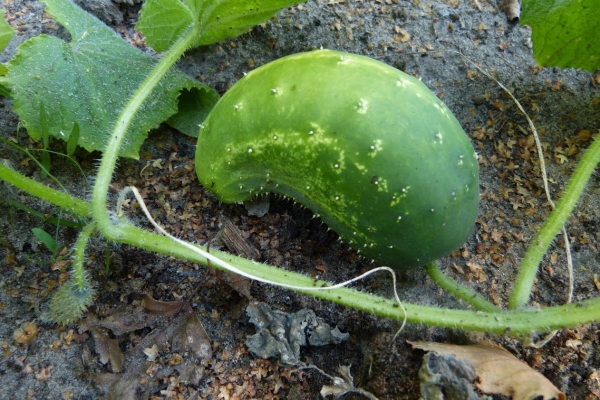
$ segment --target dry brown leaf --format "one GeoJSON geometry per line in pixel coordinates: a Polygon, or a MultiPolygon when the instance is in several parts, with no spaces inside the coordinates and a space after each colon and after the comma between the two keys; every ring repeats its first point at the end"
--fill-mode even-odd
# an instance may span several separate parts
{"type": "Polygon", "coordinates": [[[460,346],[431,342],[409,342],[414,347],[426,351],[433,351],[440,354],[454,354],[457,358],[467,360],[472,364],[479,378],[479,382],[475,385],[482,391],[489,394],[500,394],[511,396],[513,400],[532,400],[536,398],[566,400],[565,394],[557,389],[550,381],[541,374],[531,368],[527,364],[513,356],[511,353],[499,346],[488,343],[482,343],[475,345],[460,346]]]}
{"type": "Polygon", "coordinates": [[[163,317],[168,317],[173,316],[180,312],[187,302],[183,301],[172,301],[166,302],[160,301],[153,299],[150,295],[145,295],[142,301],[142,306],[144,310],[148,313],[153,315],[157,315],[163,317]]]}
{"type": "Polygon", "coordinates": [[[30,322],[28,321],[21,324],[18,328],[14,330],[13,335],[14,341],[20,345],[27,345],[33,341],[39,332],[39,328],[35,322],[30,322]]]}
{"type": "Polygon", "coordinates": [[[117,373],[122,371],[124,359],[124,355],[121,351],[119,345],[118,340],[107,337],[109,336],[104,331],[98,328],[92,327],[90,330],[94,339],[95,347],[95,351],[99,354],[101,363],[105,364],[110,361],[112,371],[117,373]]]}
{"type": "Polygon", "coordinates": [[[158,347],[156,343],[150,347],[142,349],[143,353],[147,356],[147,361],[151,362],[155,361],[159,353],[158,347]]]}
{"type": "Polygon", "coordinates": [[[212,358],[211,340],[188,301],[161,302],[146,296],[142,302],[142,306],[128,306],[116,311],[109,317],[99,320],[91,313],[80,325],[80,331],[92,331],[96,344],[96,349],[104,364],[108,358],[115,372],[114,364],[120,364],[121,373],[108,373],[94,375],[97,385],[106,393],[104,398],[130,400],[145,398],[152,388],[152,380],[140,379],[141,376],[150,376],[159,381],[169,374],[172,366],[179,372],[181,380],[188,381],[195,385],[199,383],[204,368],[200,361],[212,358]],[[93,333],[106,333],[106,329],[110,329],[117,336],[143,328],[151,328],[150,332],[138,343],[124,354],[122,360],[109,358],[116,355],[115,349],[108,346],[118,345],[118,339],[109,339],[115,342],[111,342],[93,333]],[[165,348],[177,353],[172,355],[167,367],[160,362],[160,350],[165,348]],[[153,373],[149,373],[149,362],[153,373]],[[184,359],[181,354],[187,354],[184,359]],[[126,370],[121,367],[127,365],[126,370]]]}
{"type": "Polygon", "coordinates": [[[188,312],[187,315],[182,315],[177,321],[177,328],[172,334],[172,348],[186,354],[190,353],[199,360],[212,358],[211,340],[208,334],[198,318],[197,314],[193,312],[188,312]]]}

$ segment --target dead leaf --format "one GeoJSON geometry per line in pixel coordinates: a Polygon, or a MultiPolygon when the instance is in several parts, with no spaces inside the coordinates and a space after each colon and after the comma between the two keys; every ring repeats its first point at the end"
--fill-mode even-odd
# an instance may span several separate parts
{"type": "Polygon", "coordinates": [[[182,315],[178,323],[178,329],[173,332],[172,339],[173,343],[172,346],[173,350],[178,350],[184,353],[188,353],[190,352],[199,360],[212,358],[211,340],[208,334],[199,320],[197,314],[193,312],[190,312],[186,315],[182,315]]]}
{"type": "Polygon", "coordinates": [[[36,323],[27,321],[21,324],[18,328],[14,330],[13,335],[14,341],[20,345],[27,345],[33,341],[37,335],[39,331],[39,329],[36,323]]]}
{"type": "Polygon", "coordinates": [[[177,314],[187,302],[183,301],[178,301],[164,302],[153,299],[151,296],[146,295],[142,301],[142,306],[147,313],[156,315],[164,317],[173,316],[177,314]]]}
{"type": "Polygon", "coordinates": [[[350,372],[350,366],[339,366],[338,369],[339,376],[333,379],[333,385],[324,385],[320,392],[321,396],[324,398],[330,395],[334,396],[336,398],[340,398],[350,393],[358,393],[371,400],[378,400],[375,396],[369,392],[360,388],[355,387],[354,384],[353,378],[350,372]]]}
{"type": "Polygon", "coordinates": [[[565,394],[557,389],[549,380],[500,346],[487,343],[466,346],[452,345],[430,342],[409,342],[414,347],[426,351],[432,351],[442,354],[454,354],[457,358],[468,360],[473,366],[479,378],[479,382],[475,385],[485,393],[512,396],[512,400],[532,400],[536,398],[566,400],[565,394]]]}
{"type": "Polygon", "coordinates": [[[593,277],[593,281],[595,286],[598,291],[600,291],[600,280],[598,276],[598,274],[594,274],[593,277]]]}
{"type": "Polygon", "coordinates": [[[118,340],[109,338],[105,331],[99,328],[92,327],[90,330],[94,339],[96,353],[100,356],[100,361],[103,365],[110,361],[111,367],[113,372],[121,372],[122,370],[124,359],[124,355],[121,351],[119,345],[118,340]]]}
{"type": "Polygon", "coordinates": [[[156,359],[158,355],[158,347],[155,342],[152,347],[144,348],[143,351],[146,356],[148,361],[153,363],[156,359]]]}
{"type": "MultiPolygon", "coordinates": [[[[132,400],[143,398],[139,393],[148,393],[152,389],[151,380],[145,379],[140,380],[140,376],[149,376],[159,380],[171,374],[174,369],[179,371],[181,379],[197,385],[202,376],[204,368],[199,361],[212,358],[211,340],[188,302],[161,302],[146,296],[142,302],[142,306],[126,306],[112,313],[109,317],[99,320],[91,313],[79,325],[80,332],[86,330],[104,332],[108,328],[117,336],[144,328],[152,329],[135,347],[130,348],[123,356],[122,364],[127,366],[123,373],[107,373],[95,375],[95,381],[106,394],[105,398],[132,400]],[[176,353],[166,365],[158,362],[161,348],[167,348],[176,353]],[[180,354],[187,354],[184,359],[180,354]],[[149,368],[149,362],[153,363],[149,368]]],[[[112,344],[100,336],[101,347],[112,344]]],[[[99,350],[96,334],[93,336],[96,343],[96,351],[103,357],[99,350]]],[[[116,345],[118,339],[112,339],[116,345]]],[[[111,364],[115,369],[111,358],[111,364]]]]}
{"type": "Polygon", "coordinates": [[[51,370],[55,367],[53,366],[49,366],[47,367],[43,367],[40,371],[39,373],[35,373],[35,376],[37,380],[41,381],[45,381],[50,379],[51,377],[51,370]]]}
{"type": "Polygon", "coordinates": [[[311,310],[305,308],[295,313],[288,314],[281,311],[272,309],[268,304],[257,302],[248,306],[246,311],[250,318],[250,322],[256,327],[257,332],[246,339],[245,344],[252,353],[261,358],[277,358],[283,365],[294,366],[302,365],[300,358],[300,347],[309,344],[313,346],[321,346],[331,344],[337,344],[349,339],[349,334],[340,332],[337,327],[333,329],[311,310]]]}

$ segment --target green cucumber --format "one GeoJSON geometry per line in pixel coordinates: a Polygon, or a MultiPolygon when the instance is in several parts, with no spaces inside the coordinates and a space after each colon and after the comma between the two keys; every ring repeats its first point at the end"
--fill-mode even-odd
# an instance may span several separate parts
{"type": "Polygon", "coordinates": [[[418,80],[385,64],[366,57],[328,50],[319,50],[288,56],[265,65],[251,72],[237,83],[222,97],[201,126],[196,155],[196,172],[201,183],[225,203],[240,202],[260,194],[271,192],[291,197],[311,210],[361,254],[377,263],[400,269],[422,266],[459,248],[470,234],[477,214],[479,201],[478,164],[472,145],[451,111],[418,80]]]}

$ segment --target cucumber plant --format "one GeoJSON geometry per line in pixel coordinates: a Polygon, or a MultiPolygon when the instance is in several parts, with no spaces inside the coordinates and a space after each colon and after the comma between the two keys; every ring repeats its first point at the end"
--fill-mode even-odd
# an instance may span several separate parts
{"type": "Polygon", "coordinates": [[[242,201],[266,192],[275,192],[295,199],[309,208],[346,241],[375,262],[400,269],[422,266],[454,251],[464,243],[473,228],[478,209],[479,195],[478,165],[474,150],[459,123],[447,107],[420,81],[396,69],[369,58],[330,50],[317,50],[281,58],[251,72],[232,87],[213,108],[200,130],[196,156],[196,169],[200,182],[225,202],[242,201]]]}
{"type": "MultiPolygon", "coordinates": [[[[39,127],[39,100],[49,96],[57,101],[44,103],[49,107],[58,104],[61,113],[48,112],[50,131],[69,131],[76,121],[82,126],[79,143],[87,148],[103,148],[103,154],[92,191],[91,203],[36,182],[0,162],[0,179],[30,194],[81,216],[88,223],[77,241],[73,256],[73,278],[53,297],[54,316],[60,323],[75,320],[91,302],[92,291],[83,266],[86,243],[97,232],[110,241],[131,245],[154,252],[206,265],[208,259],[197,251],[206,248],[141,229],[107,207],[108,188],[119,156],[134,157],[146,131],[175,112],[173,104],[176,92],[183,88],[197,88],[201,95],[197,99],[206,114],[212,106],[213,91],[179,76],[169,75],[171,68],[188,48],[221,40],[273,15],[280,9],[299,2],[282,0],[239,1],[149,0],[145,3],[138,26],[146,36],[148,44],[164,52],[159,62],[135,57],[140,68],[129,68],[127,80],[134,87],[123,96],[120,91],[113,97],[107,96],[112,80],[106,78],[117,69],[100,67],[101,62],[77,69],[83,76],[70,75],[67,84],[78,83],[85,77],[87,95],[72,104],[65,100],[74,95],[69,85],[61,91],[45,82],[43,73],[65,73],[65,69],[47,63],[69,61],[73,63],[91,60],[80,56],[95,35],[103,42],[102,48],[106,53],[115,46],[128,55],[127,45],[116,41],[99,21],[94,20],[68,0],[46,0],[49,12],[70,31],[73,42],[71,48],[46,37],[35,38],[21,46],[17,55],[9,64],[7,79],[0,82],[11,90],[23,121],[30,132],[39,127]],[[84,113],[112,103],[118,107],[118,116],[99,112],[95,119],[84,113]],[[63,54],[50,60],[44,51],[51,48],[63,54]],[[104,134],[106,124],[110,124],[109,134],[103,137],[84,136],[92,132],[104,134]],[[37,53],[29,51],[37,45],[42,45],[37,53]],[[96,125],[82,125],[91,121],[96,125]],[[168,106],[155,107],[165,102],[168,106]],[[64,129],[59,126],[66,121],[64,129]]],[[[316,281],[310,277],[213,250],[209,256],[222,261],[217,267],[228,264],[249,275],[330,301],[385,317],[423,324],[529,337],[534,334],[558,328],[571,327],[600,320],[600,297],[571,304],[533,309],[526,308],[533,280],[517,275],[509,311],[504,311],[441,274],[434,260],[425,267],[435,282],[473,306],[476,310],[462,310],[407,304],[404,311],[394,300],[345,288],[315,291],[315,287],[331,286],[330,282],[316,281]]],[[[529,248],[521,269],[536,273],[540,259],[569,216],[600,159],[600,141],[594,141],[579,163],[555,208],[529,248]]],[[[430,142],[442,140],[459,143],[460,152],[451,153],[448,159],[458,164],[462,154],[471,165],[466,167],[459,183],[469,185],[471,195],[476,192],[476,165],[470,148],[453,117],[448,116],[448,121],[429,137],[430,142]]],[[[292,194],[325,215],[334,215],[334,211],[321,207],[327,194],[322,187],[320,197],[309,197],[310,190],[286,181],[283,168],[269,172],[269,166],[251,167],[241,163],[246,170],[237,170],[237,178],[256,174],[256,183],[248,181],[246,185],[268,184],[266,173],[276,173],[275,178],[287,186],[285,193],[292,194]]],[[[220,180],[226,168],[218,163],[228,159],[213,160],[202,154],[200,162],[207,162],[209,180],[214,175],[216,185],[236,189],[220,180]]],[[[290,88],[270,81],[258,95],[268,96],[267,101],[282,100],[290,88]]],[[[353,178],[361,178],[357,164],[370,167],[381,167],[367,155],[367,162],[348,153],[348,158],[336,162],[348,168],[354,163],[353,178]]],[[[294,126],[280,136],[287,139],[295,132],[316,135],[320,128],[329,135],[335,135],[325,124],[326,117],[318,127],[294,126]]],[[[368,172],[368,189],[378,189],[384,185],[373,176],[381,177],[391,182],[389,166],[380,171],[368,172]]],[[[368,113],[378,101],[375,94],[371,103],[350,97],[349,101],[356,114],[368,113]]],[[[361,58],[358,64],[369,73],[379,74],[388,68],[361,58]]],[[[471,219],[477,202],[464,191],[455,193],[467,199],[466,216],[471,219]]],[[[363,246],[381,238],[376,234],[367,236],[369,222],[360,227],[363,246]]],[[[324,147],[325,162],[335,169],[334,147],[324,147]]],[[[344,227],[353,215],[341,217],[341,225],[335,227],[349,239],[354,235],[344,227]]],[[[360,137],[357,143],[367,146],[366,151],[379,151],[379,144],[360,137]]],[[[415,262],[415,255],[402,255],[407,258],[394,266],[401,268],[415,262]]],[[[403,188],[395,181],[380,200],[403,188]]],[[[281,125],[288,114],[273,114],[270,119],[281,125]]],[[[435,109],[435,101],[427,100],[422,104],[435,109]]],[[[270,142],[277,133],[272,132],[262,141],[270,142]]],[[[339,145],[353,145],[349,141],[337,139],[339,145]]],[[[422,95],[422,85],[410,85],[422,95]]],[[[450,200],[449,210],[461,208],[450,200]]],[[[205,127],[209,133],[212,128],[210,118],[205,127]]],[[[432,173],[431,161],[427,160],[426,169],[432,173]]],[[[267,129],[269,123],[262,120],[259,125],[267,129]]],[[[379,257],[380,251],[376,250],[368,256],[379,257]]],[[[398,78],[398,72],[389,70],[389,74],[398,78]]],[[[468,228],[457,229],[463,236],[468,228]]],[[[347,187],[340,195],[350,195],[347,187]]],[[[349,212],[360,212],[357,206],[349,212]]],[[[323,135],[321,139],[336,140],[323,135]]],[[[103,53],[95,51],[90,57],[103,53]]],[[[332,216],[330,224],[337,224],[332,216]]],[[[348,60],[359,60],[352,55],[348,60]]],[[[253,140],[245,139],[246,146],[253,140]]]]}

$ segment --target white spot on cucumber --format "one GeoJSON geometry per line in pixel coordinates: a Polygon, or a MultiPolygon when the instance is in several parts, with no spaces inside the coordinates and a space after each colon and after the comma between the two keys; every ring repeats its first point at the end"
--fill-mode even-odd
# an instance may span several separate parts
{"type": "Polygon", "coordinates": [[[250,147],[248,150],[248,153],[252,153],[253,151],[252,147],[251,149],[250,147]]]}
{"type": "MultiPolygon", "coordinates": [[[[309,131],[313,132],[308,134],[312,134],[315,133],[321,136],[324,134],[324,131],[320,124],[319,124],[315,122],[311,122],[310,125],[312,129],[309,131]]],[[[329,144],[331,141],[331,139],[323,139],[324,141],[324,145],[325,143],[329,144]]]]}
{"type": "Polygon", "coordinates": [[[378,191],[380,192],[384,192],[384,193],[388,191],[388,182],[385,178],[381,177],[380,177],[376,180],[378,180],[378,191]]]}
{"type": "Polygon", "coordinates": [[[383,149],[382,144],[382,140],[380,139],[376,139],[369,147],[370,151],[368,154],[369,156],[373,158],[383,149]]]}
{"type": "Polygon", "coordinates": [[[366,111],[367,113],[369,107],[369,103],[366,99],[362,98],[357,102],[357,104],[356,109],[359,114],[366,114],[366,111]]]}
{"type": "Polygon", "coordinates": [[[352,61],[351,58],[346,57],[342,56],[339,57],[339,62],[337,63],[344,65],[350,63],[352,61]]]}
{"type": "Polygon", "coordinates": [[[366,171],[366,167],[363,165],[356,163],[354,164],[356,168],[360,171],[366,172],[364,171],[366,171]]]}

